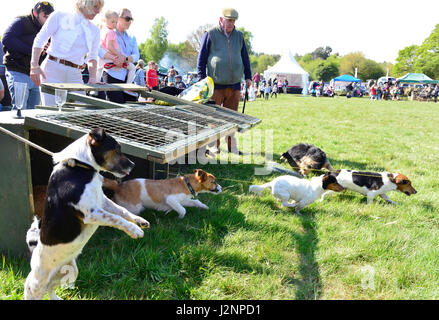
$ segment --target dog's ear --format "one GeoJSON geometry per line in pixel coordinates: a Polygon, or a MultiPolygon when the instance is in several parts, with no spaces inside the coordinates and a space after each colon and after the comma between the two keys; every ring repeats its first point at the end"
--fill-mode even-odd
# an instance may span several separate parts
{"type": "Polygon", "coordinates": [[[409,183],[409,181],[407,177],[399,173],[398,172],[398,176],[397,174],[394,184],[395,183],[398,185],[404,185],[409,183]]]}
{"type": "Polygon", "coordinates": [[[207,174],[204,170],[200,169],[195,169],[194,171],[195,177],[201,181],[202,182],[206,180],[207,178],[207,174]]]}
{"type": "Polygon", "coordinates": [[[105,139],[106,135],[105,129],[101,128],[94,128],[96,129],[92,129],[89,134],[90,141],[90,145],[95,146],[97,145],[105,139]]]}

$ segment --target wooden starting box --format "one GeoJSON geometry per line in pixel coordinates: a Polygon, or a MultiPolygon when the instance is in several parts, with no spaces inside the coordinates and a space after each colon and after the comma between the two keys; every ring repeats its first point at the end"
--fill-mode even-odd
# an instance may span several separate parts
{"type": "MultiPolygon", "coordinates": [[[[178,175],[179,164],[171,166],[170,163],[224,136],[249,129],[262,120],[214,105],[208,106],[187,101],[159,92],[149,92],[146,88],[135,85],[100,85],[42,84],[42,91],[53,94],[56,89],[68,90],[68,99],[75,102],[66,104],[60,112],[57,107],[40,106],[33,110],[22,110],[23,119],[15,119],[16,111],[0,112],[0,126],[52,152],[59,152],[72,142],[97,127],[103,128],[121,144],[122,150],[136,165],[128,179],[139,177],[154,179],[164,179],[178,175]],[[167,106],[148,103],[119,104],[99,99],[75,92],[106,91],[125,90],[136,91],[143,96],[166,102],[167,106]]],[[[0,144],[2,148],[0,187],[0,253],[15,255],[27,255],[25,237],[34,215],[34,191],[40,186],[46,186],[53,166],[51,157],[0,131],[0,144]]]]}

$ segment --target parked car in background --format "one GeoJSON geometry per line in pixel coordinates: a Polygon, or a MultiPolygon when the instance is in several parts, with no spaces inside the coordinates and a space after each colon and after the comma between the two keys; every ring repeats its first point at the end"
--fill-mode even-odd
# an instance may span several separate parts
{"type": "Polygon", "coordinates": [[[393,85],[396,81],[397,80],[393,77],[380,77],[377,82],[379,86],[380,85],[384,85],[382,84],[386,83],[390,81],[393,85]]]}

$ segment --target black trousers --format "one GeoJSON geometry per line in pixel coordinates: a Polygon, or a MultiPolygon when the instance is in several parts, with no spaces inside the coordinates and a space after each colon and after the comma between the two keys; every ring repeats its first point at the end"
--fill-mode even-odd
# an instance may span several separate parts
{"type": "MultiPolygon", "coordinates": [[[[130,101],[137,101],[138,98],[125,93],[126,92],[120,91],[109,91],[107,92],[106,93],[106,99],[112,102],[123,104],[130,101]]],[[[122,83],[126,83],[126,81],[124,81],[114,78],[106,72],[104,70],[103,74],[102,79],[103,77],[103,82],[111,84],[112,83],[117,84],[122,83]]]]}

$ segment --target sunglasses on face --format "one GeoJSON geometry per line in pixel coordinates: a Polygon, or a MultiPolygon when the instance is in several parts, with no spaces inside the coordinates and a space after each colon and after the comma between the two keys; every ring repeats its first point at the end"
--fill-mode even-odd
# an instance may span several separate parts
{"type": "Polygon", "coordinates": [[[127,22],[128,22],[135,20],[131,17],[120,17],[123,19],[127,22]]]}

